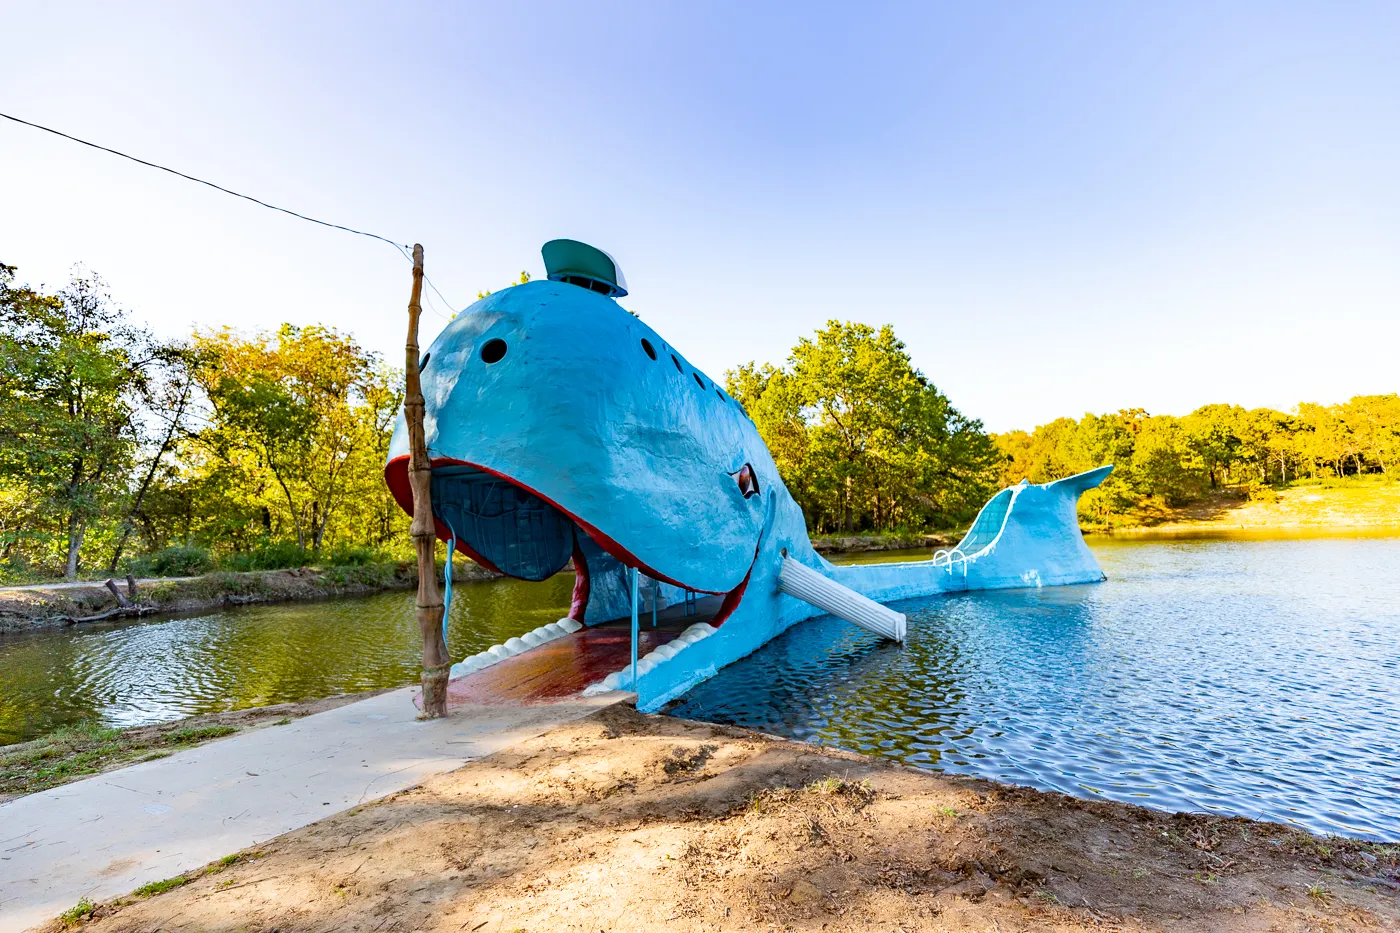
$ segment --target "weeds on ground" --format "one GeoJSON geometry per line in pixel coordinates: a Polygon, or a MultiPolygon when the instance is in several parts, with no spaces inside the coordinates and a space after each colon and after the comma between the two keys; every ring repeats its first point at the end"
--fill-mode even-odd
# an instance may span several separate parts
{"type": "Polygon", "coordinates": [[[153,896],[185,885],[189,880],[184,875],[148,883],[139,887],[133,892],[134,896],[141,898],[153,896]]]}
{"type": "Polygon", "coordinates": [[[1324,905],[1329,904],[1332,900],[1334,895],[1321,883],[1314,883],[1308,887],[1307,892],[1308,896],[1315,901],[1324,905]]]}
{"type": "Polygon", "coordinates": [[[237,863],[240,859],[242,853],[234,853],[223,857],[215,862],[208,864],[205,869],[205,874],[216,874],[237,863]]]}
{"type": "Polygon", "coordinates": [[[87,897],[83,897],[76,905],[63,913],[58,918],[66,927],[75,925],[85,918],[91,915],[96,908],[96,904],[87,897]]]}
{"type": "Polygon", "coordinates": [[[112,729],[95,722],[87,722],[61,728],[42,738],[0,751],[0,796],[26,794],[50,788],[124,764],[166,757],[175,751],[238,732],[238,727],[226,725],[175,728],[165,732],[112,729]]]}

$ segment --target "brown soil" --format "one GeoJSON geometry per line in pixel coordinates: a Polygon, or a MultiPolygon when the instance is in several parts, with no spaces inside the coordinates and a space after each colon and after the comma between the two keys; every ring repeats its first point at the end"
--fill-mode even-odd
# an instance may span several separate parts
{"type": "Polygon", "coordinates": [[[77,725],[29,742],[0,747],[0,803],[25,794],[41,791],[142,761],[150,760],[250,729],[285,724],[297,718],[325,711],[384,692],[377,690],[300,702],[205,714],[166,723],[111,730],[94,724],[77,725]]]}
{"type": "Polygon", "coordinates": [[[614,708],[363,808],[341,814],[179,879],[172,891],[96,908],[91,925],[101,931],[462,931],[823,930],[1058,931],[1069,930],[1317,931],[1400,929],[1400,848],[1315,837],[1272,824],[1153,811],[935,775],[748,733],[614,708]]]}

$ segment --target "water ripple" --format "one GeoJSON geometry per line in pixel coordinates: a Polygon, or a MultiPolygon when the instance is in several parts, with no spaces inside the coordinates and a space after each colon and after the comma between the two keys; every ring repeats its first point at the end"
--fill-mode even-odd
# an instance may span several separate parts
{"type": "Polygon", "coordinates": [[[733,724],[900,760],[911,765],[1160,808],[1244,815],[1290,823],[1313,831],[1400,841],[1400,590],[1400,539],[1168,542],[1095,545],[1110,580],[1103,585],[959,595],[907,602],[910,641],[901,650],[829,617],[803,624],[672,704],[673,714],[733,724]]]}

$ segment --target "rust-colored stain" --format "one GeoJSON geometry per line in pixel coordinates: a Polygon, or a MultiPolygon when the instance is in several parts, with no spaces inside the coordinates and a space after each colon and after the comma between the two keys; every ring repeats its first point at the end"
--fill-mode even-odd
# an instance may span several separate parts
{"type": "MultiPolygon", "coordinates": [[[[584,629],[501,661],[488,668],[451,681],[448,687],[448,706],[497,703],[547,702],[577,695],[586,687],[629,664],[631,659],[630,626],[609,624],[584,629]]],[[[677,637],[680,629],[654,629],[642,626],[639,639],[639,658],[677,637]]]]}

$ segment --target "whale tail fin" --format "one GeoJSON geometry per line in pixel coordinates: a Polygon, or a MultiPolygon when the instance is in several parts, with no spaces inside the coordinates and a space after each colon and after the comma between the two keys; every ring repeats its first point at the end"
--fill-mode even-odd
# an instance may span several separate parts
{"type": "Polygon", "coordinates": [[[1084,492],[1100,485],[1114,469],[1114,464],[1108,464],[1045,484],[1048,490],[1058,491],[1068,496],[1077,497],[1084,492]]]}

